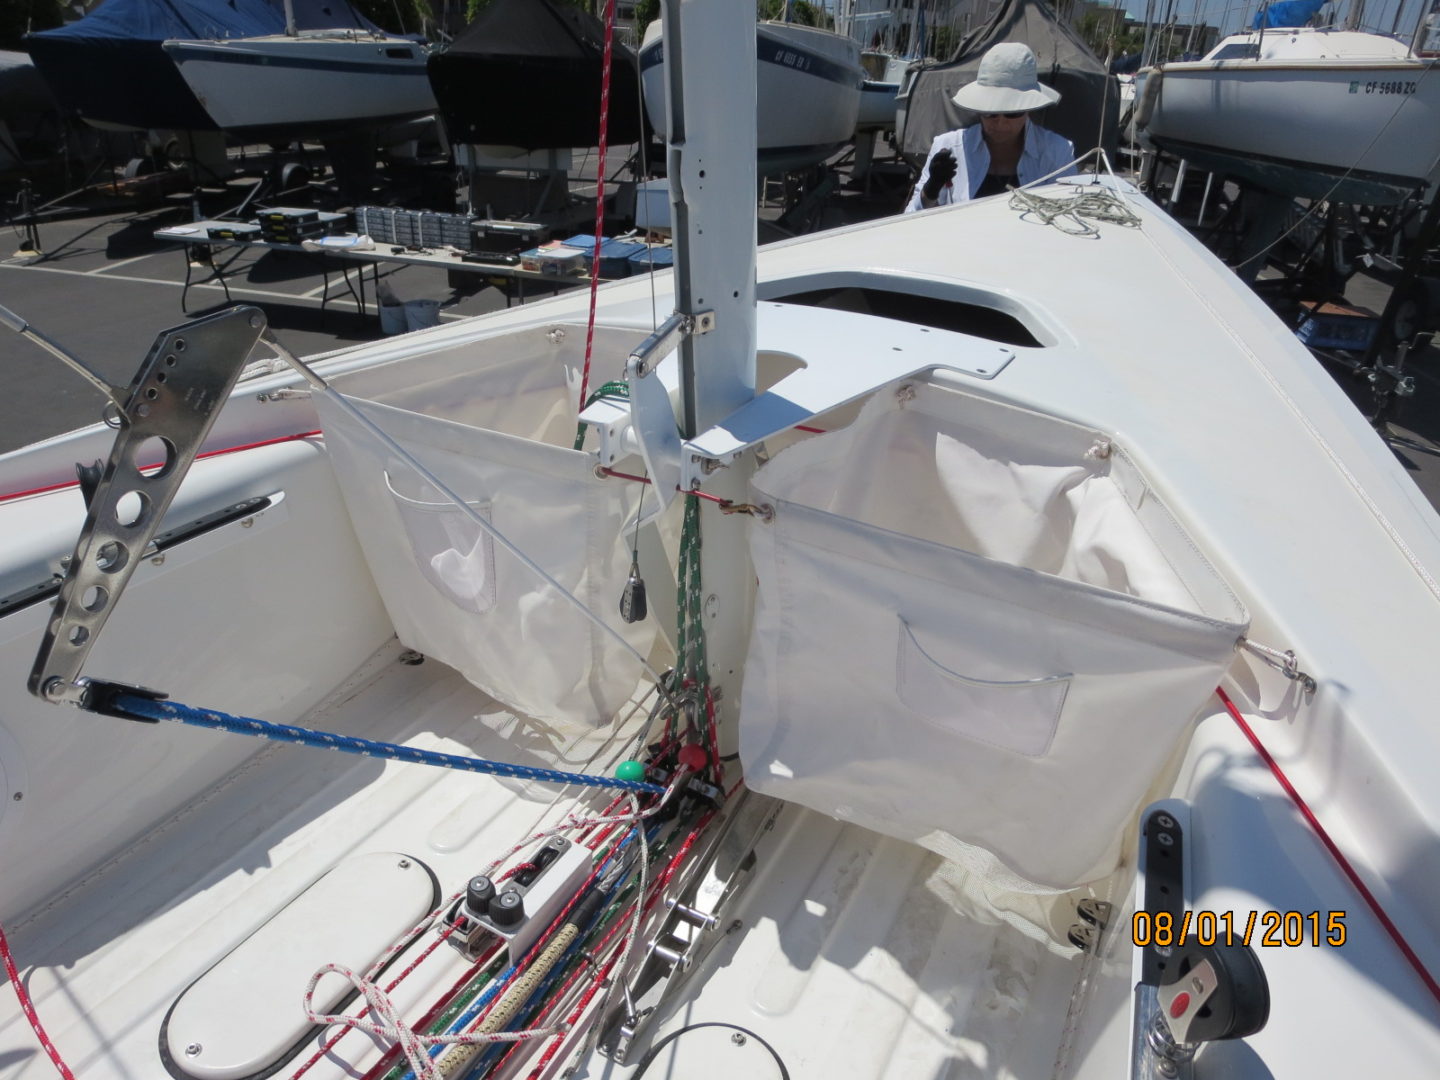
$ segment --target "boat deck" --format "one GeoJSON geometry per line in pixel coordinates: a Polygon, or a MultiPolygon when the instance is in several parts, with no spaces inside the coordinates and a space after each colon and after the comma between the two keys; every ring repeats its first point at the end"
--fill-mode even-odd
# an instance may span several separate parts
{"type": "MultiPolygon", "coordinates": [[[[126,384],[158,332],[186,320],[179,303],[186,275],[181,249],[154,239],[154,229],[184,221],[189,210],[173,206],[140,212],[103,214],[47,223],[40,229],[45,255],[0,257],[0,291],[7,306],[111,379],[126,384]]],[[[307,258],[260,251],[240,258],[226,275],[235,302],[259,304],[283,341],[298,355],[312,357],[381,337],[372,303],[370,316],[362,316],[336,274],[331,279],[331,300],[322,314],[320,272],[307,258]]],[[[0,402],[0,454],[96,421],[104,399],[64,367],[31,346],[8,348],[9,391],[0,402]]],[[[1399,402],[1389,429],[1402,441],[1395,452],[1432,504],[1440,506],[1440,346],[1432,346],[1412,358],[1406,368],[1418,385],[1414,396],[1399,402]]],[[[443,272],[423,267],[387,267],[381,275],[400,299],[441,299],[441,320],[452,321],[505,308],[505,295],[494,287],[467,296],[452,290],[443,272]]],[[[888,202],[851,191],[832,199],[827,225],[867,220],[893,211],[888,202]]],[[[198,269],[190,293],[191,316],[217,309],[225,303],[224,289],[198,269]]],[[[1348,285],[1348,302],[1377,311],[1384,307],[1387,286],[1358,273],[1348,285]]],[[[1360,406],[1369,407],[1369,385],[1338,368],[1331,373],[1360,406]]],[[[761,218],[761,242],[782,235],[761,218]]]]}
{"type": "MultiPolygon", "coordinates": [[[[754,878],[723,917],[740,931],[724,936],[678,1012],[668,1011],[637,1045],[640,1052],[669,1032],[700,1024],[735,1025],[756,1036],[733,1041],[734,1028],[704,1028],[666,1045],[652,1075],[764,1078],[783,1076],[759,1040],[772,1045],[791,1075],[896,1078],[983,1075],[1048,1076],[1059,1052],[1060,1026],[1047,1038],[1019,1037],[1025,1016],[1063,1014],[1083,968],[1082,957],[1016,916],[992,906],[966,872],[920,849],[798,809],[786,807],[758,846],[754,878]]],[[[277,911],[333,864],[368,852],[397,852],[432,868],[446,896],[484,865],[573,808],[574,793],[547,786],[269,744],[157,829],[7,930],[47,1029],[79,1076],[148,1079],[162,1074],[155,1047],[161,1023],[178,992],[257,928],[252,920],[277,911]]],[[[394,645],[305,722],[357,735],[395,739],[410,746],[588,771],[609,770],[643,715],[620,722],[625,738],[569,737],[516,720],[440,663],[401,664],[394,645]]],[[[16,1080],[54,1075],[21,1016],[9,1008],[0,1031],[0,1067],[16,1080]]],[[[368,1038],[352,1031],[307,1076],[357,1076],[379,1057],[368,1038]]],[[[629,1076],[640,1055],[623,1069],[601,1059],[581,1076],[629,1076]]],[[[313,1037],[277,1075],[289,1077],[320,1043],[313,1037]]],[[[445,948],[448,980],[464,962],[445,948]]],[[[581,802],[597,809],[604,797],[591,795],[581,802]]],[[[292,988],[297,1011],[303,985],[292,988]]]]}

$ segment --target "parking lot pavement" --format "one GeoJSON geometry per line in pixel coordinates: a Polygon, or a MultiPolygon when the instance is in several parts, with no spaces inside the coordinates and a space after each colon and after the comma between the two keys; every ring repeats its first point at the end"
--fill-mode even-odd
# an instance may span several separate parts
{"type": "MultiPolygon", "coordinates": [[[[0,302],[111,381],[127,384],[158,332],[227,303],[225,291],[205,266],[192,266],[187,315],[180,307],[187,257],[185,248],[153,238],[154,230],[182,219],[169,208],[138,213],[113,213],[47,223],[40,229],[42,256],[11,255],[14,238],[6,235],[0,267],[0,302]]],[[[369,272],[366,285],[369,314],[363,317],[337,272],[330,275],[330,299],[321,312],[322,277],[314,261],[302,254],[245,250],[224,272],[232,300],[261,306],[282,341],[299,356],[310,355],[381,337],[369,272]]],[[[105,399],[52,356],[7,333],[0,343],[8,391],[0,397],[0,454],[96,421],[105,399]]],[[[381,268],[381,277],[401,300],[428,298],[442,301],[442,317],[455,318],[484,313],[505,306],[503,294],[491,287],[471,295],[456,295],[443,271],[420,267],[381,268]]],[[[227,259],[238,249],[217,249],[218,257],[227,259]]]]}

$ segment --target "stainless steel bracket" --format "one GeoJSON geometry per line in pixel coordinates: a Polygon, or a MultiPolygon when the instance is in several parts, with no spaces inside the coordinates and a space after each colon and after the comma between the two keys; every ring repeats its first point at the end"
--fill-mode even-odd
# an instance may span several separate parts
{"type": "Polygon", "coordinates": [[[80,672],[97,637],[157,531],[172,500],[237,381],[248,356],[267,326],[264,314],[256,307],[238,306],[160,333],[118,405],[119,429],[107,463],[97,475],[93,467],[81,467],[88,514],[63,580],[28,683],[30,691],[46,700],[95,708],[99,689],[110,685],[80,678],[80,672]]]}
{"type": "Polygon", "coordinates": [[[641,378],[653,370],[655,363],[673,351],[683,337],[704,335],[712,331],[717,323],[714,311],[707,310],[695,313],[674,312],[631,353],[626,366],[627,375],[641,378]]]}
{"type": "Polygon", "coordinates": [[[626,980],[618,1009],[601,1019],[600,1051],[619,1064],[626,1065],[638,1039],[689,974],[697,970],[713,948],[736,924],[721,928],[723,912],[748,881],[756,860],[755,849],[765,831],[772,827],[782,805],[776,800],[751,793],[744,795],[696,861],[693,874],[667,902],[668,913],[646,943],[641,957],[630,973],[621,973],[616,977],[626,980]]]}

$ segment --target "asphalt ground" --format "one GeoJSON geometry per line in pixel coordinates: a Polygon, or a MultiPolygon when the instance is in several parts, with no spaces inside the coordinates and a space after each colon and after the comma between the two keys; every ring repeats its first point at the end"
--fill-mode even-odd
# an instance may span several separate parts
{"type": "MultiPolygon", "coordinates": [[[[39,255],[20,253],[18,232],[0,232],[0,302],[111,381],[125,386],[159,332],[227,304],[224,290],[208,265],[190,265],[189,313],[180,310],[188,259],[185,247],[153,238],[156,229],[190,220],[189,204],[179,201],[148,208],[104,211],[41,225],[39,255]]],[[[246,249],[224,269],[231,298],[261,307],[283,342],[299,356],[312,355],[381,337],[371,281],[366,281],[370,312],[364,316],[336,273],[330,275],[329,299],[322,310],[323,281],[316,260],[303,254],[246,249]]],[[[104,402],[102,395],[51,355],[7,332],[0,339],[0,454],[96,421],[104,402]]],[[[1440,350],[1432,346],[1406,365],[1417,386],[1413,397],[1392,399],[1377,429],[1390,438],[1395,453],[1433,505],[1440,506],[1440,350]]],[[[440,300],[442,319],[458,319],[504,308],[505,293],[488,285],[473,293],[452,290],[442,269],[381,265],[381,277],[398,298],[440,300]]],[[[831,227],[895,212],[904,196],[891,185],[862,190],[844,185],[811,221],[817,227],[831,227]]],[[[1371,384],[1339,365],[1320,360],[1367,416],[1375,406],[1371,384]]],[[[1347,301],[1379,312],[1384,306],[1387,288],[1358,274],[1347,286],[1347,301]]],[[[784,236],[778,206],[772,203],[760,210],[761,243],[784,236]]],[[[231,260],[237,249],[215,248],[216,259],[231,260]]],[[[581,180],[574,193],[593,196],[593,187],[581,180]]]]}
{"type": "MultiPolygon", "coordinates": [[[[18,253],[19,235],[6,231],[0,238],[0,302],[111,382],[126,385],[158,332],[227,305],[226,294],[209,265],[192,265],[187,314],[180,309],[190,252],[185,247],[153,238],[154,230],[188,220],[188,208],[168,206],[129,212],[106,212],[75,219],[46,222],[40,229],[41,256],[18,253]]],[[[362,316],[338,273],[330,273],[330,298],[322,310],[322,278],[317,261],[306,254],[215,247],[216,260],[236,259],[223,271],[232,299],[261,307],[280,338],[297,355],[310,355],[381,337],[370,269],[366,268],[368,315],[362,316]]],[[[103,396],[51,355],[7,332],[0,340],[0,374],[6,386],[0,397],[0,453],[95,421],[104,402],[103,396]]],[[[468,296],[452,290],[442,269],[382,266],[380,276],[399,300],[439,299],[442,319],[464,318],[505,307],[505,294],[492,286],[468,296]]]]}

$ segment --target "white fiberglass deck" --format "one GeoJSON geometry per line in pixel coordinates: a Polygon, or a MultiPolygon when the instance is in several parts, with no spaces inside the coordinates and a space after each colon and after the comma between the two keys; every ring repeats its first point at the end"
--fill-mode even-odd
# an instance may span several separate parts
{"type": "MultiPolygon", "coordinates": [[[[140,1079],[164,1075],[155,1047],[161,1021],[180,990],[334,863],[365,852],[402,852],[432,867],[446,896],[481,866],[571,807],[571,791],[285,746],[267,745],[225,780],[72,888],[8,929],[43,1021],[79,1077],[140,1079]]],[[[653,1030],[653,1039],[687,1024],[713,1021],[743,1026],[775,1045],[793,1076],[903,1077],[984,1074],[1030,1076],[1049,1072],[1062,1031],[1052,1026],[1053,1043],[1018,1034],[1032,1010],[1063,1012],[1081,967],[1078,953],[1009,926],[968,891],[963,872],[922,850],[792,808],[782,813],[760,849],[755,879],[725,917],[743,925],[719,944],[680,1011],[653,1030]]],[[[596,737],[555,745],[552,732],[516,722],[442,664],[401,664],[398,646],[386,649],[307,723],[425,748],[591,771],[610,767],[620,745],[596,737]]],[[[655,1066],[650,1075],[778,1077],[759,1045],[737,1046],[727,1030],[691,1033],[671,1044],[679,1072],[655,1066]]],[[[54,1075],[21,1016],[7,1007],[0,1031],[0,1073],[16,1080],[54,1075]]],[[[334,1051],[363,1070],[379,1058],[366,1037],[351,1032],[334,1051]]],[[[224,739],[233,737],[167,727],[138,736],[224,739]]],[[[306,1074],[318,1078],[360,1075],[326,1060],[306,1074]]],[[[275,1075],[289,1076],[319,1044],[317,1038],[275,1075]]],[[[612,1067],[601,1058],[584,1076],[607,1075],[612,1067]]],[[[304,985],[291,988],[297,1013],[304,985]]]]}

